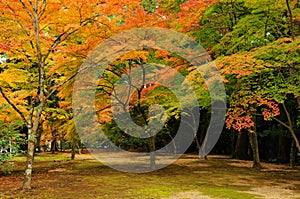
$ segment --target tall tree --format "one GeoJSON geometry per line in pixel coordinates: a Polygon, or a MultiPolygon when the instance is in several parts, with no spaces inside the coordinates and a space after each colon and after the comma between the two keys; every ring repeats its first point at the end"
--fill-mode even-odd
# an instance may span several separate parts
{"type": "Polygon", "coordinates": [[[6,101],[19,115],[28,129],[28,144],[26,169],[24,175],[23,189],[27,190],[31,189],[31,178],[34,154],[37,132],[43,111],[47,105],[47,101],[60,87],[73,78],[76,72],[67,77],[56,74],[51,70],[67,60],[64,54],[74,50],[72,43],[77,43],[76,33],[90,28],[93,23],[101,23],[108,21],[100,19],[95,9],[99,8],[96,1],[89,0],[83,1],[42,1],[38,0],[34,1],[18,1],[9,0],[0,2],[2,13],[0,27],[6,31],[1,31],[2,49],[3,53],[8,56],[8,61],[0,66],[2,67],[0,90],[2,96],[6,101]],[[15,101],[12,96],[17,96],[22,99],[15,101]]]}
{"type": "Polygon", "coordinates": [[[265,120],[273,120],[287,128],[291,135],[296,147],[300,152],[299,143],[299,133],[296,132],[296,117],[292,115],[299,116],[299,112],[287,106],[292,100],[297,105],[299,96],[299,65],[299,37],[296,37],[294,41],[288,38],[280,39],[264,47],[261,47],[247,53],[236,54],[220,59],[220,65],[223,72],[228,78],[227,80],[238,86],[231,85],[232,92],[231,107],[228,112],[227,126],[232,127],[237,130],[248,129],[255,127],[254,117],[258,116],[263,116],[265,120]],[[285,117],[276,117],[281,114],[285,117]]]}

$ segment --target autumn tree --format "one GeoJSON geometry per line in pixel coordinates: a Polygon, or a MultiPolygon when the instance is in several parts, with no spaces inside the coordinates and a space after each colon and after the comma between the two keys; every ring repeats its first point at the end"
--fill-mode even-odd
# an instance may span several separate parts
{"type": "Polygon", "coordinates": [[[235,75],[236,79],[234,84],[239,85],[232,94],[233,98],[231,100],[232,108],[229,109],[227,122],[228,127],[232,127],[237,130],[250,129],[255,126],[255,118],[261,116],[266,120],[274,120],[288,129],[299,152],[299,136],[296,131],[296,121],[297,117],[292,117],[294,110],[287,107],[292,99],[297,104],[299,86],[296,79],[298,78],[297,74],[299,69],[297,66],[298,61],[298,38],[294,41],[287,39],[281,39],[267,46],[256,49],[251,52],[238,55],[233,55],[224,59],[220,62],[223,67],[222,70],[229,76],[235,75]],[[286,119],[283,120],[277,116],[282,113],[286,119]]]}
{"type": "MultiPolygon", "coordinates": [[[[298,62],[293,57],[297,54],[296,47],[290,48],[286,46],[297,46],[297,41],[293,41],[293,31],[294,25],[297,20],[296,13],[297,7],[297,3],[290,1],[250,1],[246,0],[236,1],[231,1],[223,0],[206,9],[200,21],[203,27],[195,34],[212,55],[218,59],[217,61],[224,76],[227,89],[228,98],[230,102],[227,119],[227,127],[232,128],[238,131],[245,131],[249,132],[250,143],[253,149],[254,165],[259,168],[259,158],[257,138],[257,124],[262,117],[266,120],[274,120],[278,122],[280,113],[280,120],[286,120],[281,124],[287,127],[286,124],[295,124],[295,118],[290,118],[291,113],[287,114],[290,110],[282,104],[282,99],[287,100],[286,103],[290,102],[293,95],[296,102],[298,95],[294,87],[283,85],[285,81],[290,85],[295,85],[295,75],[298,70],[296,66],[298,62]],[[292,67],[291,71],[284,69],[287,66],[292,67]],[[276,64],[274,60],[280,60],[284,60],[276,64]],[[206,34],[213,31],[212,35],[206,34]],[[279,92],[278,88],[283,89],[279,92]]],[[[297,137],[291,130],[290,133],[297,144],[297,137]]]]}
{"type": "Polygon", "coordinates": [[[0,74],[1,78],[0,89],[2,99],[11,106],[9,112],[15,111],[15,115],[21,118],[28,131],[28,142],[27,159],[23,189],[27,190],[31,189],[31,177],[35,145],[39,126],[44,119],[43,114],[49,105],[50,98],[58,93],[65,98],[70,92],[73,77],[78,73],[77,69],[90,50],[110,35],[126,29],[136,27],[151,26],[170,27],[185,32],[198,27],[198,18],[207,5],[211,5],[215,1],[198,1],[192,0],[184,2],[175,0],[177,6],[170,8],[165,2],[159,2],[158,8],[149,12],[146,4],[142,5],[141,1],[124,1],[100,2],[93,0],[70,1],[66,0],[44,1],[2,0],[0,4],[2,10],[0,28],[5,31],[0,32],[1,42],[0,46],[2,58],[0,74]]]}
{"type": "MultiPolygon", "coordinates": [[[[41,120],[42,114],[47,106],[47,100],[63,85],[75,76],[78,65],[64,73],[59,73],[54,69],[64,65],[73,58],[65,56],[81,49],[88,49],[91,45],[91,41],[82,41],[86,35],[93,31],[93,27],[103,25],[101,31],[109,27],[104,25],[108,21],[106,17],[99,16],[99,11],[107,9],[95,1],[90,0],[84,1],[54,1],[50,2],[46,1],[12,1],[8,0],[0,2],[2,13],[0,27],[6,31],[1,31],[1,50],[8,58],[6,62],[1,65],[1,84],[0,91],[2,96],[11,107],[12,109],[16,111],[27,127],[28,131],[28,142],[27,159],[23,189],[27,190],[31,189],[31,179],[34,151],[38,127],[41,120]],[[82,38],[76,36],[78,33],[86,31],[82,38]],[[83,43],[85,47],[80,46],[76,48],[75,45],[83,43]]],[[[108,36],[99,34],[98,41],[108,36]]],[[[94,41],[93,44],[98,43],[94,41]]]]}

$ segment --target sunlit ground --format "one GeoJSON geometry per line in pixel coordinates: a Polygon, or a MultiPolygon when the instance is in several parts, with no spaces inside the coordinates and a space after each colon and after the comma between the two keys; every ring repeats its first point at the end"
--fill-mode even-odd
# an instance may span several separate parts
{"type": "Polygon", "coordinates": [[[251,161],[243,161],[230,159],[224,156],[209,156],[207,161],[200,159],[195,155],[184,155],[173,164],[163,169],[154,172],[141,174],[124,173],[110,168],[93,159],[91,155],[87,154],[77,155],[74,161],[70,161],[70,154],[66,153],[61,153],[53,155],[49,153],[41,153],[36,156],[33,177],[33,190],[29,192],[23,192],[21,188],[23,177],[23,173],[25,157],[17,157],[13,159],[15,166],[10,176],[1,176],[0,187],[0,197],[5,198],[110,198],[139,198],[143,199],[148,198],[300,198],[300,173],[299,168],[293,169],[287,166],[270,164],[263,163],[264,168],[261,172],[251,169],[251,161]]]}

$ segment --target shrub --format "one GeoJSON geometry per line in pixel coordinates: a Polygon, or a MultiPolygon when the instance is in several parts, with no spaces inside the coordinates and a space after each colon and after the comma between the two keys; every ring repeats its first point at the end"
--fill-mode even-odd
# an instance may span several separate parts
{"type": "Polygon", "coordinates": [[[21,144],[25,143],[25,135],[20,134],[18,128],[19,130],[22,125],[19,121],[15,121],[15,122],[8,125],[0,121],[0,173],[2,173],[6,175],[10,173],[12,166],[13,168],[13,163],[8,162],[12,157],[21,152],[19,149],[21,144]]]}

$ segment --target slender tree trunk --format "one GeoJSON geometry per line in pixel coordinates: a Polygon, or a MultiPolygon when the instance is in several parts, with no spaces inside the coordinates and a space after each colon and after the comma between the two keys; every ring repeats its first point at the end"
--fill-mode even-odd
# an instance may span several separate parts
{"type": "Polygon", "coordinates": [[[282,103],[283,108],[286,114],[288,121],[289,124],[284,123],[284,122],[279,119],[275,117],[273,119],[288,129],[291,134],[293,139],[295,143],[296,149],[297,147],[298,152],[300,152],[300,143],[295,132],[293,128],[293,123],[290,113],[289,113],[287,108],[285,104],[286,103],[282,103]]]}
{"type": "Polygon", "coordinates": [[[293,169],[295,167],[296,153],[295,141],[293,139],[292,141],[290,151],[290,165],[293,169]]]}
{"type": "Polygon", "coordinates": [[[232,30],[234,26],[235,26],[237,22],[237,16],[235,10],[235,5],[233,0],[231,0],[231,7],[233,15],[233,19],[232,24],[233,25],[232,28],[232,30]]]}
{"type": "Polygon", "coordinates": [[[78,154],[81,155],[82,153],[82,147],[80,142],[78,142],[78,154]]]}
{"type": "MultiPolygon", "coordinates": [[[[171,139],[171,140],[173,144],[174,150],[174,155],[178,154],[177,153],[177,148],[176,143],[170,132],[168,134],[171,139]]],[[[166,143],[165,145],[167,145],[166,143]]],[[[171,149],[171,151],[172,151],[172,150],[171,149]]]]}
{"type": "Polygon", "coordinates": [[[156,167],[156,162],[155,164],[156,159],[156,155],[155,148],[156,150],[155,143],[155,136],[152,136],[148,138],[149,147],[150,151],[150,167],[151,169],[155,169],[156,167]]]}
{"type": "MultiPolygon", "coordinates": [[[[281,132],[278,137],[278,148],[277,163],[287,163],[288,161],[287,151],[286,149],[287,137],[282,134],[281,132]]],[[[282,126],[280,126],[281,129],[280,130],[282,131],[282,126]]]]}
{"type": "Polygon", "coordinates": [[[236,140],[236,136],[234,132],[235,131],[232,131],[230,132],[231,136],[230,134],[231,142],[231,156],[232,158],[236,158],[235,150],[236,140]]]}
{"type": "Polygon", "coordinates": [[[195,134],[194,139],[196,144],[197,150],[198,152],[200,150],[201,146],[198,139],[197,132],[195,132],[195,134]]]}
{"type": "Polygon", "coordinates": [[[33,112],[34,108],[32,104],[32,106],[31,115],[27,125],[28,129],[28,139],[27,158],[26,167],[24,175],[23,190],[30,190],[31,188],[31,178],[33,166],[34,158],[35,146],[36,142],[36,138],[39,125],[40,117],[42,113],[44,104],[44,102],[42,99],[41,102],[39,106],[35,115],[36,116],[33,122],[33,119],[32,121],[33,116],[33,112]]]}
{"type": "Polygon", "coordinates": [[[35,149],[37,149],[38,152],[41,152],[41,145],[40,144],[41,140],[42,128],[40,124],[38,130],[37,134],[37,138],[36,142],[35,149]]]}
{"type": "MultiPolygon", "coordinates": [[[[23,189],[27,190],[31,189],[31,179],[34,156],[36,137],[41,115],[44,107],[45,97],[44,91],[45,71],[45,62],[43,61],[43,57],[41,49],[40,36],[39,19],[39,1],[36,1],[34,6],[32,3],[33,14],[29,16],[31,17],[34,30],[35,41],[35,45],[37,53],[38,63],[38,74],[39,72],[38,79],[39,77],[38,86],[38,95],[36,99],[32,99],[31,109],[31,113],[29,121],[28,136],[27,162],[24,176],[23,189]],[[35,103],[37,103],[38,107],[36,113],[34,113],[35,103]],[[33,116],[35,115],[34,121],[32,126],[33,116]]],[[[24,8],[29,13],[28,9],[23,4],[24,8]]]]}
{"type": "Polygon", "coordinates": [[[64,140],[64,134],[60,139],[60,150],[62,153],[65,149],[64,150],[65,145],[64,140]]]}
{"type": "Polygon", "coordinates": [[[249,144],[249,140],[248,136],[246,132],[238,132],[238,134],[235,149],[235,154],[237,159],[245,160],[249,160],[248,149],[249,144]]]}
{"type": "MultiPolygon", "coordinates": [[[[199,139],[198,141],[197,131],[194,131],[195,137],[194,135],[194,140],[195,140],[198,153],[200,152],[201,145],[200,144],[199,139]]],[[[203,159],[207,160],[208,159],[206,154],[203,158],[203,159]]]]}
{"type": "Polygon", "coordinates": [[[251,146],[253,154],[253,165],[252,167],[257,170],[260,170],[262,167],[260,163],[259,152],[258,142],[257,137],[257,133],[255,132],[251,133],[249,133],[249,139],[251,146]]]}
{"type": "Polygon", "coordinates": [[[299,109],[300,107],[300,96],[299,96],[295,99],[297,99],[298,107],[299,109]]]}
{"type": "Polygon", "coordinates": [[[31,182],[32,176],[31,178],[32,172],[33,163],[34,157],[35,139],[35,138],[31,123],[30,125],[29,123],[28,128],[28,139],[27,154],[27,158],[26,167],[24,175],[23,189],[26,190],[26,191],[31,189],[31,182]]]}
{"type": "Polygon", "coordinates": [[[266,20],[264,30],[264,40],[266,46],[267,44],[267,34],[268,24],[270,16],[270,9],[268,5],[268,10],[266,16],[266,20]]]}
{"type": "Polygon", "coordinates": [[[57,148],[57,144],[56,139],[55,137],[51,143],[51,149],[52,155],[53,153],[54,155],[57,148]]]}
{"type": "MultiPolygon", "coordinates": [[[[155,144],[156,140],[156,136],[151,134],[151,132],[149,132],[150,136],[148,139],[148,143],[150,154],[150,167],[151,169],[155,169],[156,167],[156,148],[155,144]]],[[[142,64],[143,75],[142,73],[143,82],[142,85],[138,90],[137,88],[138,100],[138,110],[141,114],[146,124],[147,126],[148,124],[148,123],[146,115],[144,111],[141,106],[141,95],[143,88],[144,90],[145,80],[145,76],[146,74],[145,69],[142,64]]]]}
{"type": "MultiPolygon", "coordinates": [[[[40,118],[42,111],[43,106],[43,102],[42,102],[39,107],[36,114],[36,117],[32,126],[32,119],[29,120],[28,125],[28,141],[27,156],[26,167],[24,175],[23,189],[26,191],[31,189],[31,181],[33,165],[34,160],[34,156],[36,140],[37,132],[40,118]]],[[[29,117],[32,118],[32,117],[33,116],[29,117]]]]}
{"type": "Polygon", "coordinates": [[[294,140],[296,148],[297,148],[300,153],[300,144],[298,139],[293,128],[291,127],[293,126],[289,126],[288,130],[289,130],[294,140]]]}
{"type": "Polygon", "coordinates": [[[71,146],[71,160],[74,160],[75,158],[75,146],[73,143],[71,146]]]}
{"type": "Polygon", "coordinates": [[[289,0],[286,0],[286,4],[288,9],[289,16],[290,30],[293,41],[295,38],[294,29],[294,25],[292,12],[289,2],[289,0]]]}

